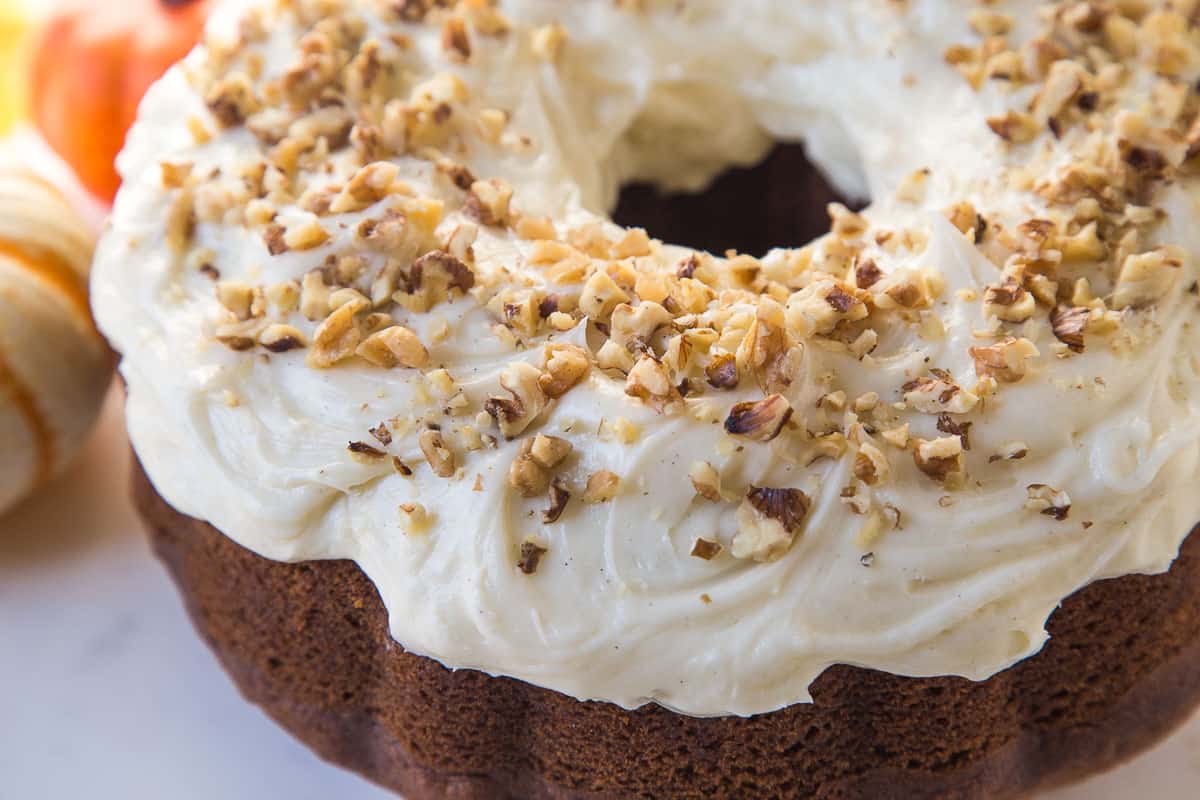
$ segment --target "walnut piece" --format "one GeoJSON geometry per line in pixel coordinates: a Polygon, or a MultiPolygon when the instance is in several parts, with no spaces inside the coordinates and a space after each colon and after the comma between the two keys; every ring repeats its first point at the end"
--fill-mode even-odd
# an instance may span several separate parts
{"type": "Polygon", "coordinates": [[[739,530],[731,542],[731,553],[736,558],[767,562],[778,560],[789,550],[811,506],[811,501],[803,491],[796,489],[751,487],[737,514],[739,530]]]}
{"type": "Polygon", "coordinates": [[[769,442],[778,436],[793,414],[793,410],[788,402],[782,395],[773,394],[759,401],[738,403],[731,410],[724,424],[725,430],[730,434],[762,442],[769,442]]]}

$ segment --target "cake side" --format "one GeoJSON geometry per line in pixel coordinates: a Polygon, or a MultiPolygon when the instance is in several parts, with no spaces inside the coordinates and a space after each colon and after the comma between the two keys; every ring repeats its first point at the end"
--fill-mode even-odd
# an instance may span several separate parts
{"type": "Polygon", "coordinates": [[[907,678],[846,666],[829,668],[813,685],[814,702],[754,717],[693,718],[650,705],[631,712],[610,704],[580,702],[555,692],[469,670],[454,671],[403,650],[389,635],[386,612],[373,585],[351,561],[285,564],[262,559],[203,523],[180,514],[161,499],[139,468],[134,480],[137,504],[152,534],[155,549],[172,571],[196,625],[246,696],[322,755],[414,800],[429,798],[544,798],[548,800],[643,797],[1010,798],[1111,766],[1151,745],[1187,717],[1200,698],[1200,537],[1190,536],[1172,570],[1160,576],[1132,576],[1096,583],[1069,597],[1049,621],[1050,640],[1042,652],[982,683],[956,678],[907,678]]]}

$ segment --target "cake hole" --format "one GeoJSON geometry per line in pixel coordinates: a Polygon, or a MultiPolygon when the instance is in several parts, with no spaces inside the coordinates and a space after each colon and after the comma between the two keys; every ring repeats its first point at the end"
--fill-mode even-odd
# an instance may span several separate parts
{"type": "Polygon", "coordinates": [[[644,227],[653,238],[722,255],[728,250],[760,256],[775,247],[798,247],[829,231],[828,203],[837,201],[857,210],[866,205],[840,196],[808,159],[801,144],[779,144],[755,167],[730,169],[718,176],[708,189],[699,193],[664,193],[647,184],[631,184],[622,189],[613,219],[625,227],[644,227]]]}

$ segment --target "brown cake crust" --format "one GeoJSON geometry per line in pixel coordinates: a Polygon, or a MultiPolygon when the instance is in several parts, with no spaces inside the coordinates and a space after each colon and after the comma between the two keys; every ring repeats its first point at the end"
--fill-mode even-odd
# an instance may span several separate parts
{"type": "Polygon", "coordinates": [[[1101,581],[1071,596],[1049,620],[1051,639],[1041,653],[983,683],[951,678],[911,679],[844,665],[827,670],[812,687],[815,702],[751,718],[692,719],[652,705],[632,712],[469,670],[451,671],[432,660],[407,653],[389,635],[385,610],[372,583],[352,562],[336,561],[285,564],[268,561],[238,546],[209,525],[177,513],[159,497],[140,469],[135,476],[135,495],[157,551],[175,577],[194,622],[244,694],[322,756],[416,800],[439,798],[549,800],[612,798],[1011,798],[1112,766],[1150,746],[1187,718],[1200,699],[1200,536],[1191,536],[1168,574],[1101,581]]]}

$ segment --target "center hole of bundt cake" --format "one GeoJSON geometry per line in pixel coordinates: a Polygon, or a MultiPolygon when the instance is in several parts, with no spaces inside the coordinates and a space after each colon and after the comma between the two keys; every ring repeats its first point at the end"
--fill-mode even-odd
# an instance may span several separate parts
{"type": "Polygon", "coordinates": [[[828,203],[836,201],[859,210],[863,205],[842,197],[810,162],[801,144],[779,144],[755,167],[730,169],[718,176],[706,191],[698,193],[665,193],[648,184],[630,184],[622,189],[613,220],[624,226],[645,228],[652,237],[668,242],[721,254],[728,250],[760,256],[774,247],[794,247],[802,245],[828,231],[830,222],[826,209],[828,203]]]}

